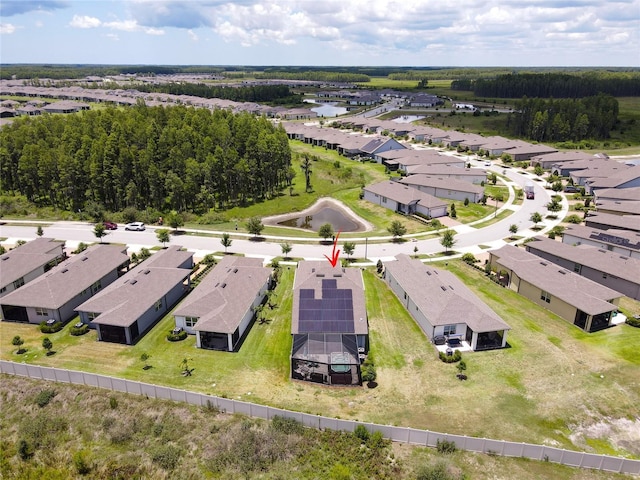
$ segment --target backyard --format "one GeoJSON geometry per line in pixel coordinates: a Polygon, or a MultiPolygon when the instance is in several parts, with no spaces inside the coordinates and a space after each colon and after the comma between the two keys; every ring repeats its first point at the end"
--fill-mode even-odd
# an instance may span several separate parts
{"type": "Polygon", "coordinates": [[[455,366],[442,363],[414,321],[374,271],[363,271],[370,328],[371,357],[378,368],[377,388],[330,388],[289,380],[290,328],[294,267],[284,266],[274,299],[275,309],[266,309],[266,321],[255,323],[237,354],[197,349],[193,336],[181,342],[168,342],[165,337],[174,325],[169,314],[134,347],[96,341],[95,331],[80,337],[69,336],[68,327],[50,336],[55,354],[47,357],[41,343],[44,336],[35,326],[0,322],[3,359],[106,374],[317,414],[470,435],[583,449],[600,453],[632,455],[640,459],[638,418],[640,414],[640,354],[634,346],[640,344],[640,330],[624,324],[589,335],[514,293],[488,281],[482,273],[459,261],[448,261],[448,268],[454,272],[513,328],[508,335],[509,349],[466,354],[468,381],[457,381],[455,366]],[[16,335],[22,336],[27,353],[18,355],[10,340],[16,335]],[[180,375],[180,365],[184,358],[194,370],[190,377],[180,375]],[[143,370],[142,353],[148,353],[150,369],[143,370]]]}

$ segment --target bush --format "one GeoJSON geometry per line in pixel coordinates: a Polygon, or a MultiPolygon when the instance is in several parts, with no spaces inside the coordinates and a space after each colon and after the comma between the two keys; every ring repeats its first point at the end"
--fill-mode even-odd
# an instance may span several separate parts
{"type": "Polygon", "coordinates": [[[447,356],[445,352],[440,352],[439,355],[440,360],[446,363],[455,363],[461,360],[463,355],[461,353],[457,348],[452,355],[448,355],[447,356]]]}
{"type": "Polygon", "coordinates": [[[625,323],[633,327],[640,328],[640,318],[631,317],[627,317],[625,323]]]}
{"type": "Polygon", "coordinates": [[[110,397],[109,400],[110,408],[112,409],[116,409],[118,406],[118,402],[116,398],[114,397],[110,397]]]}
{"type": "Polygon", "coordinates": [[[72,336],[80,336],[86,334],[89,330],[89,325],[87,324],[83,324],[80,327],[72,326],[69,331],[72,336]]]}
{"type": "Polygon", "coordinates": [[[454,453],[457,449],[455,442],[451,441],[443,440],[437,440],[436,448],[439,453],[449,454],[454,453]]]}
{"type": "Polygon", "coordinates": [[[290,434],[302,434],[303,430],[303,425],[298,421],[292,418],[281,417],[277,415],[272,418],[271,426],[275,431],[289,435],[290,434]]]}
{"type": "Polygon", "coordinates": [[[31,445],[24,439],[20,439],[18,443],[18,453],[19,457],[23,460],[27,460],[30,458],[34,455],[34,451],[31,445]]]}
{"type": "Polygon", "coordinates": [[[91,470],[91,466],[89,462],[86,457],[86,451],[78,451],[73,454],[72,458],[74,466],[78,474],[83,475],[89,474],[91,470]]]}
{"type": "Polygon", "coordinates": [[[416,480],[453,480],[466,478],[462,475],[458,476],[450,473],[447,463],[443,461],[440,461],[432,465],[423,465],[418,468],[416,472],[416,480]]]}
{"type": "Polygon", "coordinates": [[[43,390],[37,395],[35,399],[35,403],[41,408],[45,407],[57,394],[57,392],[53,390],[43,390]]]}
{"type": "Polygon", "coordinates": [[[571,215],[567,216],[565,220],[569,223],[574,224],[579,224],[582,222],[582,218],[578,215],[572,214],[574,215],[571,215]]]}
{"type": "Polygon", "coordinates": [[[476,263],[478,261],[472,253],[466,253],[461,257],[463,261],[471,265],[476,263]]]}
{"type": "Polygon", "coordinates": [[[364,425],[357,425],[354,430],[354,436],[359,439],[364,443],[369,439],[370,435],[369,431],[368,431],[364,425]]]}
{"type": "Polygon", "coordinates": [[[56,333],[60,331],[63,327],[64,326],[62,322],[58,321],[57,321],[50,325],[49,324],[48,326],[46,321],[44,321],[39,324],[39,328],[41,332],[47,334],[56,333]]]}
{"type": "Polygon", "coordinates": [[[362,365],[362,370],[361,377],[363,382],[371,383],[375,381],[377,377],[377,373],[374,364],[370,363],[366,363],[362,365]]]}
{"type": "Polygon", "coordinates": [[[167,340],[170,341],[175,342],[180,341],[186,339],[188,335],[186,331],[184,330],[183,330],[176,334],[172,332],[170,332],[167,336],[167,340]]]}
{"type": "Polygon", "coordinates": [[[151,456],[153,462],[157,464],[162,468],[166,470],[172,470],[176,468],[181,458],[181,450],[176,446],[169,444],[158,446],[153,452],[151,456]]]}

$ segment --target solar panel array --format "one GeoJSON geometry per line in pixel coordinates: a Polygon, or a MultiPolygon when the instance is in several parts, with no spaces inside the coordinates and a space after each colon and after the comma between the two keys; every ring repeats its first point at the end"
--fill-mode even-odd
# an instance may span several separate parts
{"type": "Polygon", "coordinates": [[[348,289],[337,289],[337,279],[322,279],[322,298],[316,299],[314,289],[300,289],[299,296],[299,313],[298,332],[303,333],[354,333],[354,323],[352,291],[348,289]]]}

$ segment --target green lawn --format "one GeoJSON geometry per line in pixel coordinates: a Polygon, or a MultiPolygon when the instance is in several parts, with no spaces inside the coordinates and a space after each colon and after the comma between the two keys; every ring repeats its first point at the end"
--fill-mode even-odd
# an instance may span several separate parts
{"type": "Polygon", "coordinates": [[[164,337],[174,324],[169,314],[134,347],[96,342],[95,331],[80,337],[70,337],[67,329],[49,336],[57,353],[47,357],[41,345],[43,336],[34,325],[0,322],[1,358],[11,360],[95,372],[318,414],[507,440],[550,444],[605,453],[629,454],[633,443],[612,445],[606,436],[576,434],[581,427],[636,418],[640,415],[640,354],[636,347],[640,342],[640,330],[623,324],[594,334],[587,334],[522,297],[487,280],[484,274],[457,260],[448,260],[448,268],[458,276],[512,327],[508,335],[509,349],[464,354],[469,380],[460,383],[455,377],[455,366],[439,362],[432,346],[395,296],[371,270],[363,272],[371,338],[371,354],[378,371],[378,388],[330,388],[289,380],[290,323],[294,269],[284,265],[282,279],[276,290],[276,308],[268,313],[268,323],[254,325],[238,353],[228,353],[196,349],[193,336],[182,342],[170,343],[164,337]],[[10,343],[15,334],[24,337],[27,353],[18,356],[10,343]],[[195,370],[192,377],[181,377],[179,365],[184,357],[195,370]],[[154,368],[145,371],[140,356],[143,352],[150,354],[149,364],[154,368]]]}

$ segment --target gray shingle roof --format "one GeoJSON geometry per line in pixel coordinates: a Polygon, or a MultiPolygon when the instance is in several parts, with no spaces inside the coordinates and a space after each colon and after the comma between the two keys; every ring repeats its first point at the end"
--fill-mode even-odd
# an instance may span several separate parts
{"type": "Polygon", "coordinates": [[[490,253],[496,257],[499,264],[512,271],[523,280],[550,294],[590,315],[594,315],[616,310],[616,306],[608,301],[624,296],[622,294],[599,284],[541,258],[520,248],[510,245],[506,245],[490,253]]]}
{"type": "Polygon", "coordinates": [[[416,189],[394,181],[389,180],[367,186],[366,185],[365,190],[385,197],[405,205],[419,202],[424,202],[425,205],[431,205],[432,208],[436,206],[446,206],[446,203],[426,193],[421,192],[416,189]]]}
{"type": "Polygon", "coordinates": [[[563,238],[563,243],[569,243],[567,239],[571,236],[586,240],[590,240],[606,244],[627,248],[631,250],[640,251],[640,232],[634,232],[625,230],[615,229],[602,230],[580,225],[571,225],[566,228],[563,238]]]}
{"type": "Polygon", "coordinates": [[[614,252],[587,245],[573,246],[566,244],[540,236],[536,236],[533,241],[526,244],[526,249],[532,253],[536,254],[536,250],[542,252],[606,273],[640,284],[640,259],[624,256],[614,252]]]}
{"type": "Polygon", "coordinates": [[[57,309],[64,305],[85,289],[111,272],[126,264],[129,260],[126,246],[94,245],[80,254],[74,256],[60,264],[47,273],[18,289],[1,298],[0,303],[8,305],[57,309]]]}
{"type": "Polygon", "coordinates": [[[22,277],[53,260],[62,254],[62,248],[66,242],[52,239],[52,238],[41,237],[19,246],[7,252],[0,257],[0,287],[3,287],[22,277]]]}
{"type": "Polygon", "coordinates": [[[193,329],[199,331],[225,333],[233,333],[238,327],[245,314],[251,309],[254,301],[260,289],[268,280],[271,273],[270,269],[263,267],[262,260],[255,258],[225,256],[204,278],[201,282],[187,298],[179,304],[174,313],[177,316],[197,317],[198,321],[193,329]]]}
{"type": "Polygon", "coordinates": [[[487,332],[510,329],[508,325],[489,307],[474,294],[453,274],[445,270],[441,270],[425,264],[404,254],[396,255],[397,261],[384,263],[388,273],[392,275],[433,326],[438,326],[459,323],[466,323],[474,332],[487,332]]]}
{"type": "Polygon", "coordinates": [[[418,174],[410,175],[400,180],[400,183],[411,186],[413,185],[436,188],[439,189],[446,189],[454,191],[467,192],[475,194],[483,194],[484,188],[466,181],[447,177],[439,177],[434,175],[418,174]]]}
{"type": "Polygon", "coordinates": [[[640,201],[640,187],[632,187],[630,188],[604,188],[595,190],[594,196],[595,194],[596,201],[605,200],[635,201],[640,201]]]}

